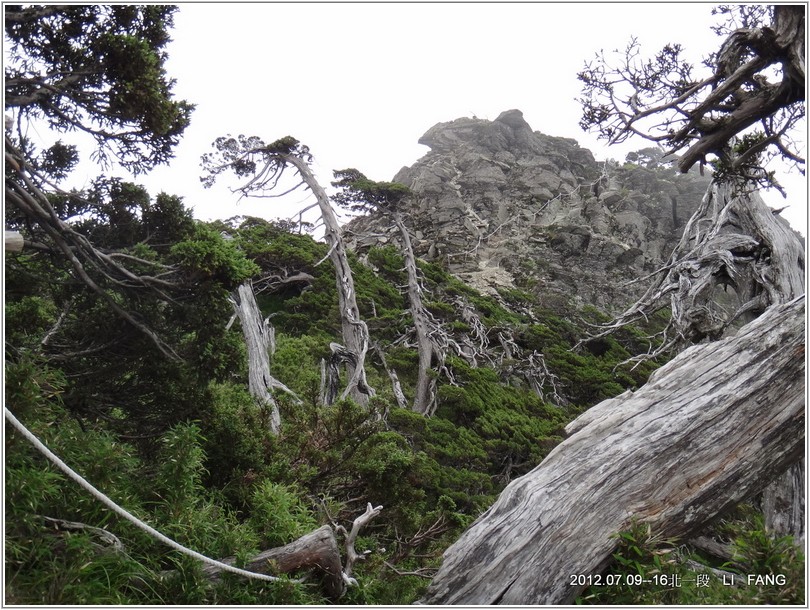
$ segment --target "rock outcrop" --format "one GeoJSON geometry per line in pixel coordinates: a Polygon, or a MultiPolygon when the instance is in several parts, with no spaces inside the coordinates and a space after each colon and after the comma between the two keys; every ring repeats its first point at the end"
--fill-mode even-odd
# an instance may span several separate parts
{"type": "MultiPolygon", "coordinates": [[[[683,226],[700,201],[710,178],[681,174],[660,159],[660,151],[650,148],[635,156],[636,163],[596,162],[591,152],[579,146],[575,140],[549,136],[532,130],[519,110],[508,110],[493,121],[465,117],[433,126],[418,140],[432,149],[412,166],[401,169],[393,179],[408,186],[416,194],[411,208],[405,211],[417,256],[447,265],[449,270],[478,289],[491,294],[511,288],[530,292],[551,307],[561,299],[591,304],[612,312],[622,308],[645,288],[625,283],[654,270],[667,258],[682,232],[683,226]]],[[[390,219],[380,212],[353,220],[348,227],[348,242],[361,254],[371,246],[397,242],[397,232],[390,219]]]]}

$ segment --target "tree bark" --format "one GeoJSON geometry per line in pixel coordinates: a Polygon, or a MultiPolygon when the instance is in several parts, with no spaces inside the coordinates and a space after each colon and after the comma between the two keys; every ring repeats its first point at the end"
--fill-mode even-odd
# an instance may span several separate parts
{"type": "Polygon", "coordinates": [[[692,536],[719,514],[760,490],[802,457],[804,448],[804,322],[805,296],[771,308],[733,337],[691,347],[655,372],[643,388],[598,404],[568,426],[571,436],[553,450],[537,468],[508,485],[499,498],[445,553],[443,563],[422,601],[431,604],[569,604],[583,588],[572,583],[572,575],[600,573],[609,564],[616,545],[613,536],[636,521],[649,523],[654,532],[668,539],[692,536]]]}
{"type": "Polygon", "coordinates": [[[280,430],[281,420],[278,406],[272,394],[272,388],[282,385],[270,375],[270,362],[269,353],[272,335],[267,320],[262,318],[253,290],[249,282],[245,282],[237,288],[236,296],[232,298],[232,304],[241,324],[248,355],[248,385],[250,394],[259,407],[267,410],[268,426],[273,434],[278,434],[280,430]]]}
{"type": "MultiPolygon", "coordinates": [[[[321,576],[321,583],[327,596],[336,601],[345,594],[348,586],[358,584],[352,576],[353,568],[356,562],[364,560],[366,555],[355,552],[355,543],[361,529],[377,516],[384,507],[368,503],[364,513],[353,520],[352,531],[348,532],[341,526],[336,526],[336,530],[345,535],[346,558],[345,567],[343,566],[335,532],[331,526],[324,525],[284,546],[263,551],[249,560],[242,568],[248,571],[264,574],[287,574],[305,569],[312,569],[321,576]]],[[[218,582],[224,569],[210,564],[205,564],[201,570],[204,577],[213,582],[218,582]]],[[[234,556],[219,561],[231,566],[236,562],[234,556]]]]}
{"type": "Polygon", "coordinates": [[[443,365],[444,355],[431,338],[431,323],[421,298],[421,291],[417,267],[409,232],[400,214],[394,211],[394,221],[400,233],[403,246],[402,248],[408,280],[408,293],[409,305],[416,333],[418,360],[417,380],[412,410],[428,416],[431,412],[431,406],[435,397],[435,382],[429,374],[434,355],[439,362],[439,366],[443,365]]]}
{"type": "Polygon", "coordinates": [[[800,547],[804,547],[805,531],[805,463],[802,461],[792,466],[767,488],[763,494],[762,503],[762,509],[765,519],[765,528],[771,535],[780,537],[789,535],[793,536],[795,544],[800,547]]]}
{"type": "MultiPolygon", "coordinates": [[[[330,526],[325,525],[282,547],[266,550],[253,557],[242,567],[246,570],[266,574],[287,574],[303,569],[314,569],[321,573],[324,590],[331,599],[338,599],[345,593],[346,587],[343,577],[343,572],[340,554],[334,532],[330,526]]],[[[222,569],[206,563],[201,570],[204,576],[213,583],[221,579],[222,569]]],[[[225,564],[234,565],[236,559],[232,557],[221,560],[225,564]]]]}
{"type": "Polygon", "coordinates": [[[361,318],[357,304],[352,272],[349,263],[339,224],[326,193],[317,181],[307,163],[301,158],[295,155],[282,155],[284,162],[294,166],[304,182],[315,195],[325,227],[325,239],[330,248],[329,257],[335,268],[338,297],[342,328],[342,334],[346,349],[354,355],[354,361],[346,364],[349,380],[342,397],[349,395],[359,404],[366,405],[369,397],[374,395],[376,391],[367,383],[364,363],[369,344],[369,335],[367,326],[361,318]]]}

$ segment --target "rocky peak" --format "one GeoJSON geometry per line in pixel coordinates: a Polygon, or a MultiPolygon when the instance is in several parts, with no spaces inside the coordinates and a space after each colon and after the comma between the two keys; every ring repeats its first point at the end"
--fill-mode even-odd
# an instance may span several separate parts
{"type": "MultiPolygon", "coordinates": [[[[644,155],[645,163],[600,163],[574,140],[550,136],[532,130],[519,109],[503,111],[494,121],[464,117],[432,126],[418,141],[431,149],[412,166],[401,169],[393,179],[408,186],[416,194],[410,209],[404,211],[418,257],[440,262],[480,290],[493,294],[517,288],[551,301],[570,298],[611,310],[623,307],[640,289],[621,287],[628,280],[655,269],[668,256],[680,236],[683,224],[702,199],[708,180],[681,175],[651,155],[644,155]]],[[[396,230],[383,211],[350,222],[350,244],[361,253],[373,246],[397,241],[396,230]]]]}

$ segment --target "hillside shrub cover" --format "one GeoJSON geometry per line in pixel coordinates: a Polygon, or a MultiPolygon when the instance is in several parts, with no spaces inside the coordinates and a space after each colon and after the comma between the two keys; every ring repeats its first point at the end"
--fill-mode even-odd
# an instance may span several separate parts
{"type": "MultiPolygon", "coordinates": [[[[350,525],[369,503],[385,507],[357,540],[358,551],[371,551],[354,569],[359,585],[349,589],[341,604],[409,604],[422,594],[445,548],[493,502],[506,483],[535,467],[562,438],[565,424],[592,404],[642,384],[657,364],[649,363],[630,371],[617,365],[642,345],[643,329],[632,329],[572,352],[588,321],[599,321],[600,312],[566,307],[553,312],[530,303],[528,293],[511,294],[503,301],[480,294],[434,264],[420,262],[428,309],[457,340],[472,330],[456,315],[457,298],[466,300],[492,335],[487,360],[473,364],[455,354],[447,358],[448,374],[437,376],[438,409],[430,419],[395,405],[389,377],[372,351],[368,361],[369,382],[378,392],[366,409],[347,399],[327,407],[320,403],[321,363],[340,334],[333,274],[323,244],[256,218],[239,222],[183,225],[182,238],[166,249],[141,253],[168,259],[194,278],[198,290],[178,305],[139,303],[142,313],[180,344],[183,360],[168,363],[149,343],[109,320],[105,306],[71,285],[62,267],[45,264],[37,254],[6,257],[6,406],[56,454],[123,507],[182,544],[216,559],[235,555],[238,564],[263,549],[283,545],[324,524],[350,525]],[[301,271],[312,276],[311,283],[259,292],[259,303],[277,332],[271,372],[296,394],[278,393],[282,432],[273,437],[247,391],[245,353],[238,323],[226,328],[231,312],[227,296],[241,280],[301,271]],[[507,374],[495,333],[508,330],[520,349],[542,353],[564,399],[559,405],[542,399],[516,376],[507,374]],[[78,359],[55,357],[40,345],[70,298],[76,301],[62,332],[75,338],[82,328],[98,346],[122,335],[126,340],[78,359]],[[509,309],[508,300],[519,299],[523,314],[509,309]],[[234,238],[228,243],[219,234],[227,228],[234,238]]],[[[215,585],[203,579],[198,562],[169,549],[98,503],[6,426],[6,602],[12,604],[259,604],[328,604],[316,581],[268,583],[227,575],[215,585]],[[120,548],[102,540],[92,528],[103,528],[118,537],[120,548]],[[67,530],[53,519],[91,527],[67,530]]],[[[409,398],[416,378],[416,350],[405,338],[410,327],[399,254],[391,248],[373,248],[364,262],[352,257],[360,311],[409,398]]],[[[762,524],[747,517],[730,521],[729,529],[749,563],[794,570],[793,547],[762,540],[762,524]]],[[[705,598],[665,595],[653,590],[589,591],[582,595],[583,603],[696,603],[705,598]]],[[[648,539],[635,544],[636,532],[623,535],[615,570],[658,569],[656,549],[648,539]]],[[[736,591],[729,602],[796,600],[800,592],[736,591]]]]}

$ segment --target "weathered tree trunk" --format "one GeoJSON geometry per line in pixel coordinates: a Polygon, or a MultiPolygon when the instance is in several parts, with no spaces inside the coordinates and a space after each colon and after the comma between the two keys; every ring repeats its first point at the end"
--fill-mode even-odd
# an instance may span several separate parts
{"type": "Polygon", "coordinates": [[[267,411],[268,424],[272,434],[278,434],[281,425],[281,421],[278,406],[272,394],[272,389],[281,385],[270,375],[270,364],[269,355],[271,340],[271,334],[268,321],[262,317],[251,286],[249,282],[245,282],[237,288],[236,294],[231,300],[242,327],[248,355],[248,380],[249,392],[259,407],[267,411]]]}
{"type": "Polygon", "coordinates": [[[325,227],[325,241],[330,248],[329,256],[335,268],[337,289],[342,327],[342,334],[346,349],[354,355],[353,361],[347,363],[348,383],[341,397],[349,395],[357,402],[364,405],[368,403],[368,397],[375,395],[375,390],[367,384],[364,362],[369,345],[369,335],[367,326],[361,318],[357,304],[352,273],[342,238],[339,224],[326,193],[317,181],[307,163],[297,155],[283,155],[284,162],[294,165],[304,182],[315,195],[325,227]]]}
{"type": "MultiPolygon", "coordinates": [[[[330,526],[325,525],[282,547],[266,550],[253,557],[242,567],[246,570],[264,574],[288,574],[299,570],[312,568],[318,571],[322,577],[322,584],[327,595],[332,599],[338,599],[344,594],[346,587],[343,577],[343,571],[339,549],[334,532],[330,526]]],[[[213,582],[219,581],[223,570],[213,565],[205,564],[201,569],[204,576],[213,582]]],[[[234,565],[236,558],[230,557],[220,561],[228,565],[234,565]]]]}
{"type": "Polygon", "coordinates": [[[772,535],[778,537],[792,535],[797,546],[803,547],[805,535],[805,463],[802,461],[792,466],[767,488],[763,494],[762,503],[762,508],[765,519],[765,528],[772,535]]]}
{"type": "Polygon", "coordinates": [[[414,324],[416,334],[418,357],[417,379],[414,400],[412,410],[427,415],[431,414],[431,406],[434,401],[435,381],[429,374],[434,355],[439,362],[439,366],[443,365],[445,356],[431,338],[431,321],[421,299],[421,291],[414,253],[408,230],[404,223],[400,214],[395,211],[394,216],[395,223],[400,232],[403,248],[402,248],[408,280],[408,292],[409,306],[414,324]]]}
{"type": "MultiPolygon", "coordinates": [[[[655,352],[636,358],[641,359],[695,342],[720,338],[736,325],[753,320],[770,306],[791,300],[805,293],[804,277],[805,255],[803,243],[787,223],[773,212],[756,192],[745,192],[745,187],[712,183],[700,206],[685,227],[683,235],[658,281],[652,284],[643,297],[629,308],[612,327],[622,326],[668,305],[673,313],[661,346],[655,352]],[[730,301],[724,291],[730,287],[737,298],[730,301]],[[718,304],[719,297],[727,298],[724,306],[718,304]]],[[[776,536],[793,535],[799,543],[803,536],[804,486],[794,487],[796,481],[802,481],[801,473],[783,476],[766,490],[763,505],[768,529],[776,536]],[[793,505],[786,504],[788,498],[793,498],[793,505]],[[766,497],[775,493],[773,500],[766,497]]]]}
{"type": "Polygon", "coordinates": [[[628,528],[634,520],[649,523],[653,531],[664,537],[685,537],[695,534],[718,514],[758,491],[802,457],[804,446],[804,299],[803,295],[787,304],[776,305],[742,329],[737,336],[689,348],[653,374],[645,387],[596,405],[568,426],[571,436],[553,450],[537,468],[508,485],[499,498],[445,553],[443,563],[422,601],[431,604],[571,604],[582,588],[572,583],[572,575],[599,573],[609,564],[616,540],[610,536],[628,528]]]}
{"type": "MultiPolygon", "coordinates": [[[[373,506],[369,503],[364,513],[354,519],[351,531],[347,532],[341,525],[334,529],[328,525],[324,525],[284,546],[263,551],[249,560],[242,568],[247,571],[273,575],[288,574],[302,570],[313,569],[321,578],[321,584],[329,599],[336,600],[343,596],[348,586],[358,584],[352,576],[353,568],[356,562],[364,560],[367,555],[358,553],[355,549],[355,543],[361,529],[381,512],[382,506],[373,506]],[[335,534],[335,529],[345,536],[346,559],[344,567],[335,534]]],[[[218,582],[224,569],[211,564],[205,564],[200,571],[209,581],[218,582]]],[[[230,566],[235,565],[235,557],[230,557],[219,561],[230,566]]]]}
{"type": "MultiPolygon", "coordinates": [[[[331,352],[328,365],[328,372],[324,404],[329,405],[336,403],[339,393],[340,367],[345,366],[347,370],[356,370],[357,364],[356,354],[350,350],[339,344],[333,342],[329,344],[331,352]]],[[[344,398],[346,394],[344,391],[344,398]]]]}

